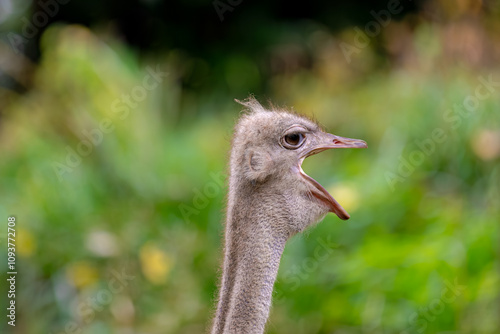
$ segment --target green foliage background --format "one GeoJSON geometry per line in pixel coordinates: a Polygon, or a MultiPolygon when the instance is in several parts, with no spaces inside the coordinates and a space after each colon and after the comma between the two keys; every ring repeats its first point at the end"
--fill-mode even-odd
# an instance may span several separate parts
{"type": "MultiPolygon", "coordinates": [[[[1,165],[0,216],[3,223],[0,257],[6,260],[6,224],[8,215],[17,217],[18,317],[15,329],[1,322],[2,333],[206,333],[212,316],[221,256],[222,226],[226,187],[224,182],[232,128],[241,108],[232,98],[242,99],[256,91],[263,104],[268,99],[317,119],[330,133],[367,140],[368,150],[341,150],[325,152],[306,161],[303,168],[329,190],[353,217],[347,223],[330,214],[317,226],[290,241],[283,256],[267,333],[498,333],[500,329],[499,205],[500,195],[500,84],[470,112],[452,110],[475,93],[482,78],[500,82],[498,59],[498,24],[492,15],[463,12],[473,18],[436,23],[421,18],[416,25],[411,18],[389,24],[380,35],[393,57],[381,57],[373,43],[352,54],[349,63],[339,47],[340,42],[354,44],[355,31],[350,29],[334,34],[310,23],[299,23],[279,40],[267,56],[282,70],[267,69],[246,54],[232,54],[217,72],[203,60],[176,49],[144,58],[114,35],[76,25],[50,25],[40,41],[42,56],[33,73],[31,89],[23,94],[9,93],[6,98],[0,126],[1,165]],[[158,68],[169,75],[124,117],[113,108],[113,103],[142,83],[150,68],[158,68]],[[105,118],[111,120],[113,128],[75,167],[60,168],[85,137],[82,131],[94,131],[105,118]],[[116,271],[135,276],[121,291],[99,301],[116,271]],[[208,80],[215,73],[223,73],[227,86],[196,89],[197,80],[208,80]],[[436,127],[445,134],[440,143],[431,138],[436,127]],[[81,311],[91,297],[97,300],[97,306],[81,311]],[[310,65],[300,66],[304,53],[310,57],[310,65]],[[423,155],[421,145],[430,145],[430,153],[423,155]],[[462,286],[451,295],[449,285],[462,286]],[[188,79],[189,88],[179,83],[188,79]]],[[[2,310],[6,308],[6,284],[2,278],[2,310]]]]}

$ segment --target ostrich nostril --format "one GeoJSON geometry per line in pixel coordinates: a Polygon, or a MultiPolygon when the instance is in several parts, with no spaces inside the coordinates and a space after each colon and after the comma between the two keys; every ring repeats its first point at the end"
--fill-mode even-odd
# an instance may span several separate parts
{"type": "Polygon", "coordinates": [[[333,144],[338,145],[344,144],[343,143],[343,142],[339,140],[335,139],[333,140],[333,144]]]}

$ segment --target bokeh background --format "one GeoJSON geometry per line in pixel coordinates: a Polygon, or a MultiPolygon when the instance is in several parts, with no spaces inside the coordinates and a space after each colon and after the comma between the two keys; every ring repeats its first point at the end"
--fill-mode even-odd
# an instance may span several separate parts
{"type": "Polygon", "coordinates": [[[500,332],[500,267],[499,263],[500,179],[500,3],[492,0],[302,2],[198,1],[160,1],[0,0],[0,196],[1,333],[42,333],[207,333],[214,310],[217,282],[220,272],[227,161],[232,128],[242,108],[232,100],[254,94],[260,101],[288,107],[317,119],[330,133],[367,140],[370,149],[328,151],[305,161],[304,169],[326,187],[353,217],[347,223],[329,214],[322,223],[289,241],[282,259],[267,333],[381,333],[456,333],[487,334],[500,332]],[[7,326],[6,239],[8,216],[17,218],[17,326],[7,326]]]}

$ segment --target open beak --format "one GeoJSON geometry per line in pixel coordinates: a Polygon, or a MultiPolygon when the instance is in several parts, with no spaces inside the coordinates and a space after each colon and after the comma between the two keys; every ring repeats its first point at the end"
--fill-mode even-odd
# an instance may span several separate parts
{"type": "Polygon", "coordinates": [[[315,180],[309,176],[302,170],[301,166],[304,159],[310,156],[329,149],[342,148],[367,148],[366,142],[362,140],[342,137],[327,133],[323,133],[316,139],[316,143],[314,143],[312,148],[304,152],[299,161],[299,170],[301,175],[315,188],[312,192],[312,195],[329,207],[329,212],[335,213],[340,219],[345,220],[351,218],[345,210],[326,190],[326,189],[315,180]]]}

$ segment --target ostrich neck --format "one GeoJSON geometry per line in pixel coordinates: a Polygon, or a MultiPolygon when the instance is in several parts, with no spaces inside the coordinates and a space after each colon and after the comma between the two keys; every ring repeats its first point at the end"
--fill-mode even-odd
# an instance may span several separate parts
{"type": "Polygon", "coordinates": [[[280,261],[287,238],[285,234],[278,231],[272,227],[280,225],[275,218],[266,215],[265,210],[249,205],[247,197],[244,205],[242,200],[234,203],[228,203],[228,211],[226,227],[224,264],[217,311],[213,327],[212,334],[227,334],[231,333],[246,334],[258,334],[263,333],[268,316],[272,298],[273,287],[278,271],[280,261]]]}

